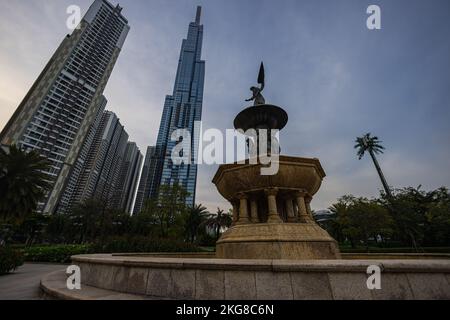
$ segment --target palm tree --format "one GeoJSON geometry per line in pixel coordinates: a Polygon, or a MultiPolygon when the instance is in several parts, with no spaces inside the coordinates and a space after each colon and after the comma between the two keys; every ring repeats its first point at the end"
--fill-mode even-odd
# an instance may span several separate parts
{"type": "Polygon", "coordinates": [[[25,152],[12,144],[8,149],[0,148],[0,218],[22,220],[27,216],[33,213],[36,209],[39,201],[42,200],[46,192],[50,189],[51,185],[46,179],[49,177],[43,172],[49,170],[51,164],[48,160],[41,156],[38,151],[25,152]]]}
{"type": "Polygon", "coordinates": [[[206,220],[210,215],[206,208],[202,204],[198,204],[193,207],[188,211],[185,222],[185,234],[188,241],[194,243],[198,233],[200,226],[202,226],[206,220]]]}
{"type": "Polygon", "coordinates": [[[220,233],[221,229],[230,227],[232,223],[232,217],[229,213],[225,213],[223,209],[218,208],[216,214],[211,216],[208,220],[205,221],[205,225],[215,230],[216,232],[216,239],[218,240],[220,236],[220,233]]]}
{"type": "Polygon", "coordinates": [[[392,194],[381,169],[377,160],[375,154],[383,153],[384,148],[381,144],[382,142],[375,136],[372,137],[370,133],[368,133],[363,136],[356,139],[356,144],[353,148],[357,149],[357,154],[360,160],[362,159],[366,151],[368,151],[372,159],[381,181],[387,196],[392,199],[392,194]]]}

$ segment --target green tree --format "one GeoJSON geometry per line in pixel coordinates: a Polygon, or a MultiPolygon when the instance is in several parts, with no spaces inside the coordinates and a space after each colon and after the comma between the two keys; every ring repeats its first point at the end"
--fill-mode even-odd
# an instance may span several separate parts
{"type": "Polygon", "coordinates": [[[347,224],[343,231],[351,234],[356,238],[363,242],[368,252],[369,249],[369,239],[376,239],[377,236],[381,236],[383,239],[392,233],[392,219],[388,210],[375,201],[368,200],[365,198],[357,198],[349,208],[347,224]]]}
{"type": "Polygon", "coordinates": [[[222,209],[218,208],[216,214],[211,216],[206,220],[204,224],[208,227],[214,230],[216,234],[216,239],[217,241],[220,237],[221,233],[222,230],[230,227],[232,223],[232,216],[230,212],[226,213],[222,209]]]}
{"type": "Polygon", "coordinates": [[[47,226],[45,230],[45,236],[47,241],[58,244],[65,243],[71,240],[68,236],[66,232],[65,232],[69,222],[69,215],[63,214],[55,214],[50,216],[48,222],[47,226]]]}
{"type": "Polygon", "coordinates": [[[140,213],[136,214],[131,217],[131,229],[130,233],[135,235],[146,236],[151,236],[157,233],[155,230],[158,225],[154,212],[157,208],[156,202],[152,200],[148,200],[144,205],[140,213]]]}
{"type": "Polygon", "coordinates": [[[186,199],[189,194],[181,185],[161,185],[157,199],[148,201],[142,212],[150,215],[159,229],[159,236],[162,238],[174,237],[175,238],[182,238],[184,233],[183,226],[183,218],[186,214],[189,208],[186,204],[186,199]]]}
{"type": "Polygon", "coordinates": [[[42,241],[45,234],[45,230],[49,222],[50,218],[49,216],[37,213],[35,213],[26,217],[21,224],[17,226],[16,237],[18,233],[19,234],[24,237],[25,241],[25,245],[29,246],[34,244],[36,242],[42,241]]]}
{"type": "Polygon", "coordinates": [[[184,223],[186,240],[190,242],[190,243],[194,243],[197,237],[198,237],[199,229],[204,225],[204,221],[211,215],[207,210],[207,208],[200,204],[191,208],[187,212],[184,223]]]}
{"type": "Polygon", "coordinates": [[[450,245],[450,195],[447,188],[443,187],[427,193],[427,198],[431,200],[428,203],[428,209],[425,215],[426,224],[424,240],[424,245],[430,246],[437,245],[447,246],[450,245]]]}
{"type": "MultiPolygon", "coordinates": [[[[349,196],[346,196],[339,198],[337,203],[333,204],[329,209],[332,215],[329,219],[319,224],[329,232],[332,237],[340,243],[344,243],[347,238],[343,231],[345,221],[348,211],[348,202],[347,200],[349,196]]],[[[348,238],[350,242],[353,248],[356,244],[352,238],[348,238]]]]}
{"type": "Polygon", "coordinates": [[[11,218],[19,221],[23,220],[26,216],[31,215],[36,209],[39,201],[43,199],[46,193],[51,187],[50,183],[46,180],[49,177],[43,172],[49,170],[51,163],[36,151],[26,152],[13,145],[7,150],[0,148],[0,218],[7,219],[11,218]]]}
{"type": "Polygon", "coordinates": [[[365,198],[356,198],[352,196],[345,196],[339,199],[340,200],[329,209],[335,214],[333,223],[340,234],[341,239],[348,238],[354,248],[356,241],[363,242],[368,251],[369,245],[369,240],[380,236],[384,238],[388,236],[392,233],[392,219],[388,210],[382,205],[375,200],[369,200],[365,198]]]}
{"type": "Polygon", "coordinates": [[[132,228],[132,218],[129,213],[124,212],[117,210],[113,210],[112,215],[112,234],[120,236],[125,235],[130,233],[132,228]]]}
{"type": "Polygon", "coordinates": [[[400,189],[396,189],[389,200],[383,193],[380,201],[393,212],[392,216],[395,222],[395,231],[394,236],[403,243],[411,246],[419,251],[421,246],[446,245],[450,244],[449,230],[450,202],[450,198],[447,188],[442,188],[428,192],[421,190],[421,186],[415,188],[411,187],[400,189]]]}
{"type": "Polygon", "coordinates": [[[374,136],[372,137],[370,133],[368,133],[363,136],[356,139],[356,144],[353,148],[357,149],[357,154],[360,161],[365,154],[366,151],[369,152],[385,191],[388,197],[391,197],[391,191],[375,155],[382,153],[385,148],[381,145],[381,141],[379,141],[378,137],[374,136]]]}
{"type": "Polygon", "coordinates": [[[106,202],[91,198],[85,200],[74,206],[71,213],[69,215],[69,222],[66,228],[67,232],[74,238],[76,243],[83,243],[93,241],[93,240],[106,235],[106,223],[107,217],[110,213],[106,202]]]}
{"type": "Polygon", "coordinates": [[[428,192],[421,190],[420,186],[416,188],[410,187],[392,190],[392,194],[390,198],[382,191],[379,199],[369,200],[348,195],[339,198],[337,203],[333,204],[329,209],[334,214],[332,218],[321,224],[333,237],[341,243],[349,240],[353,248],[358,240],[367,244],[367,238],[370,228],[378,229],[376,233],[391,242],[400,242],[400,245],[410,246],[419,251],[421,247],[446,246],[450,245],[450,194],[448,189],[444,187],[428,192]]]}

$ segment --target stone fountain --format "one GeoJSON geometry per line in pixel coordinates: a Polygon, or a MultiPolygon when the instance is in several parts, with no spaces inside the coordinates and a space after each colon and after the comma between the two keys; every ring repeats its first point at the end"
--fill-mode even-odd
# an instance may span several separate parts
{"type": "MultiPolygon", "coordinates": [[[[72,263],[80,269],[81,290],[70,290],[67,286],[67,275],[64,269],[41,278],[41,288],[47,298],[60,299],[93,300],[141,299],[214,300],[263,300],[362,299],[366,300],[409,299],[450,299],[450,255],[403,254],[361,255],[355,256],[340,254],[336,241],[324,230],[317,225],[311,214],[310,204],[321,185],[325,173],[318,159],[277,155],[278,141],[267,144],[267,150],[258,143],[263,136],[257,134],[249,145],[252,151],[251,156],[242,163],[233,163],[220,166],[213,180],[219,192],[233,207],[233,225],[217,241],[217,253],[186,253],[104,254],[82,255],[72,257],[72,263]],[[262,175],[261,170],[267,165],[253,156],[256,147],[256,153],[270,154],[278,167],[278,171],[271,175],[262,175]],[[381,282],[379,288],[369,287],[368,282],[368,270],[379,270],[381,282]]],[[[236,129],[242,129],[244,133],[261,129],[270,131],[283,129],[289,120],[287,114],[282,108],[267,104],[261,93],[264,87],[264,70],[262,66],[258,82],[262,87],[251,87],[255,105],[244,110],[236,117],[234,124],[236,129]]]]}
{"type": "MultiPolygon", "coordinates": [[[[213,180],[220,194],[229,201],[233,208],[233,226],[223,234],[217,243],[216,256],[220,258],[233,259],[337,259],[341,257],[336,241],[316,223],[312,215],[310,204],[321,185],[325,173],[318,159],[277,155],[273,161],[277,161],[278,172],[272,175],[262,175],[260,170],[263,166],[258,157],[247,159],[244,164],[240,163],[227,164],[220,166],[213,180]]],[[[238,114],[234,121],[234,128],[244,133],[256,134],[252,145],[256,147],[257,156],[263,153],[273,156],[271,143],[267,143],[267,148],[260,148],[260,129],[265,130],[267,136],[271,137],[273,129],[279,131],[285,127],[288,121],[288,114],[278,106],[267,104],[261,93],[264,88],[264,68],[262,64],[259,78],[260,88],[252,87],[254,104],[238,114]]]]}

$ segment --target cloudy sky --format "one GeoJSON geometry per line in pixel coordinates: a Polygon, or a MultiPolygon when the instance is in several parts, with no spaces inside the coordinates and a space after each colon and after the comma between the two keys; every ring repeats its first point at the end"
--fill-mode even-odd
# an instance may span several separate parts
{"type": "MultiPolygon", "coordinates": [[[[203,57],[206,61],[206,73],[203,115],[204,128],[231,129],[234,116],[245,106],[244,99],[249,97],[248,87],[254,84],[260,61],[265,62],[267,83],[265,93],[266,100],[287,109],[290,119],[281,137],[283,154],[319,158],[327,174],[321,189],[312,203],[314,209],[327,209],[340,195],[377,196],[381,184],[369,157],[358,161],[353,148],[355,137],[367,132],[378,135],[387,149],[379,160],[389,184],[395,187],[422,185],[425,190],[450,184],[450,0],[404,1],[356,0],[352,1],[298,0],[210,0],[206,1],[170,0],[122,0],[123,13],[129,20],[131,31],[105,92],[109,109],[117,113],[128,132],[144,153],[147,145],[155,143],[165,95],[172,93],[181,41],[186,36],[188,23],[194,19],[196,5],[203,5],[204,42],[203,57]],[[366,26],[366,9],[371,4],[380,5],[382,15],[382,30],[368,30],[366,26]]],[[[64,36],[70,32],[66,27],[66,8],[72,4],[79,5],[85,13],[92,0],[0,0],[0,128],[4,126],[64,36]]],[[[218,206],[229,208],[210,182],[218,166],[200,166],[197,189],[197,201],[212,210],[218,206]]]]}

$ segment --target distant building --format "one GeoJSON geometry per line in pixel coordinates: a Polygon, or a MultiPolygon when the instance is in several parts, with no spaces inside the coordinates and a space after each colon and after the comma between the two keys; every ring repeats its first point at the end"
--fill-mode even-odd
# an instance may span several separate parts
{"type": "Polygon", "coordinates": [[[56,208],[56,212],[63,214],[67,213],[71,210],[73,205],[79,201],[84,188],[79,186],[84,186],[86,177],[84,174],[87,165],[87,161],[101,123],[107,102],[106,98],[103,98],[98,109],[98,113],[93,123],[90,128],[76,160],[68,177],[59,201],[56,208]]]}
{"type": "Polygon", "coordinates": [[[335,214],[329,210],[319,210],[313,212],[313,216],[318,223],[320,224],[325,222],[329,220],[335,216],[335,214]]]}
{"type": "Polygon", "coordinates": [[[205,70],[205,61],[201,60],[203,33],[203,27],[200,23],[201,13],[201,7],[198,7],[195,21],[190,23],[187,38],[182,41],[180,56],[174,88],[172,95],[166,97],[160,126],[156,145],[153,152],[147,153],[145,163],[148,169],[142,175],[134,212],[139,212],[146,200],[157,197],[161,185],[171,185],[178,184],[185,188],[190,194],[186,200],[187,204],[192,206],[195,202],[197,175],[197,164],[190,164],[174,165],[171,160],[172,150],[178,141],[171,141],[171,135],[175,129],[189,129],[192,138],[191,163],[195,162],[196,154],[193,146],[198,146],[199,137],[194,136],[194,121],[201,121],[205,70]]]}
{"type": "Polygon", "coordinates": [[[137,176],[136,172],[138,163],[140,154],[138,149],[128,144],[128,135],[117,116],[112,111],[105,111],[102,115],[98,124],[92,129],[96,131],[91,141],[86,141],[82,148],[83,152],[86,151],[86,157],[79,162],[82,163],[80,170],[74,171],[67,181],[69,181],[63,193],[62,199],[64,200],[58,208],[58,212],[63,213],[69,212],[77,204],[92,198],[102,201],[112,209],[125,210],[128,203],[129,199],[134,197],[132,187],[136,184],[137,176]],[[130,161],[134,161],[129,172],[126,168],[127,156],[130,161]],[[128,150],[131,154],[126,154],[128,150]],[[127,181],[121,179],[127,179],[127,181]]]}
{"type": "Polygon", "coordinates": [[[152,160],[155,154],[155,147],[149,146],[146,153],[145,158],[141,174],[141,176],[134,206],[133,213],[136,214],[140,213],[143,208],[148,197],[145,196],[149,194],[151,187],[151,182],[153,181],[153,177],[150,174],[150,172],[154,172],[156,171],[150,168],[152,163],[155,164],[156,162],[152,160]]]}
{"type": "Polygon", "coordinates": [[[52,165],[49,171],[45,172],[48,180],[53,187],[47,194],[43,202],[39,204],[38,211],[46,213],[53,213],[61,197],[61,193],[67,184],[68,177],[73,170],[77,159],[91,127],[104,104],[103,92],[128,33],[129,28],[127,19],[121,14],[122,7],[111,5],[107,0],[95,0],[76,29],[63,40],[1,133],[0,138],[1,144],[7,146],[15,144],[27,151],[38,150],[51,161],[52,165]]]}
{"type": "Polygon", "coordinates": [[[138,180],[143,158],[135,142],[128,142],[125,151],[118,180],[114,194],[112,207],[131,214],[132,212],[132,207],[136,192],[138,180]]]}

